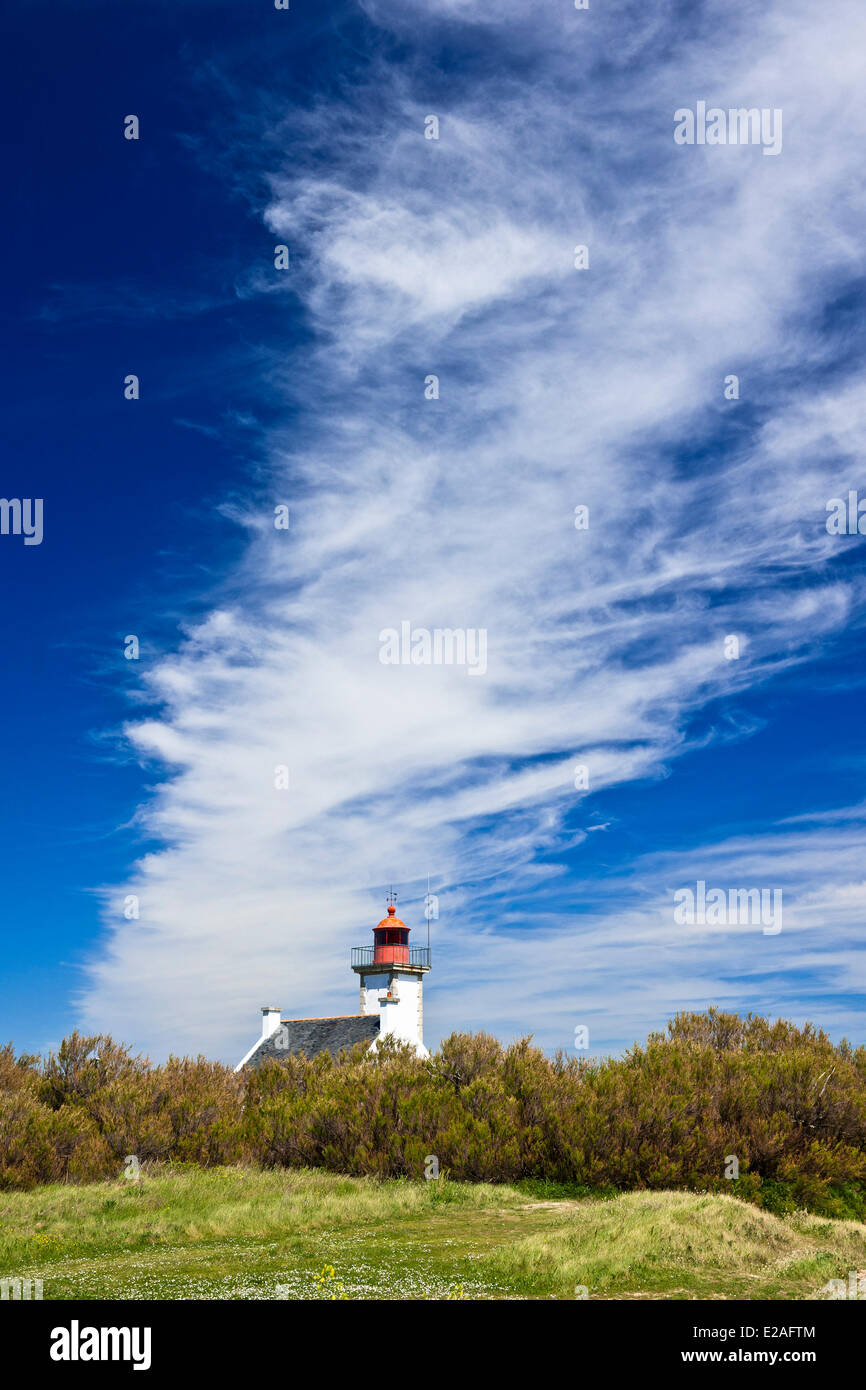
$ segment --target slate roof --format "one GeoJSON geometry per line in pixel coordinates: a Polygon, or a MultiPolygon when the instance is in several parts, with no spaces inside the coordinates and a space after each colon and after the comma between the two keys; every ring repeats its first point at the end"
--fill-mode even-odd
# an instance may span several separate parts
{"type": "Polygon", "coordinates": [[[274,1058],[280,1060],[288,1056],[304,1053],[309,1059],[324,1051],[336,1056],[342,1049],[348,1049],[360,1042],[372,1042],[379,1032],[380,1016],[364,1014],[281,1021],[280,1029],[263,1039],[244,1063],[245,1067],[258,1068],[264,1060],[274,1058]]]}

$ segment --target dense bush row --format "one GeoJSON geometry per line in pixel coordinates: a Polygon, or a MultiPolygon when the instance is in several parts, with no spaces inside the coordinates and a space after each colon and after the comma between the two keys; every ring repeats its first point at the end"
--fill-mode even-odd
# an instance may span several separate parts
{"type": "Polygon", "coordinates": [[[710,1011],[683,1015],[624,1057],[595,1063],[564,1056],[549,1059],[526,1039],[505,1048],[487,1034],[454,1034],[424,1063],[395,1046],[372,1057],[358,1050],[337,1060],[289,1058],[242,1077],[202,1058],[154,1066],[108,1038],[73,1035],[43,1061],[0,1049],[0,1187],[19,1188],[54,1180],[84,1181],[121,1172],[128,1154],[147,1161],[315,1166],[351,1174],[423,1178],[430,1156],[453,1179],[500,1181],[532,1179],[599,1189],[683,1187],[732,1190],[771,1205],[796,1203],[822,1210],[866,1211],[866,1047],[834,1046],[822,1031],[710,1011]],[[732,1155],[739,1161],[739,1182],[725,1179],[732,1155]]]}

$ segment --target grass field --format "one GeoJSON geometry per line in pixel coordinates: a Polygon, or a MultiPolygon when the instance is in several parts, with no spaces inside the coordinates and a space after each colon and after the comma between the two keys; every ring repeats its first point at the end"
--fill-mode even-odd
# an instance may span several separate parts
{"type": "Polygon", "coordinates": [[[80,1187],[54,1185],[29,1192],[0,1194],[0,1276],[40,1277],[45,1299],[313,1299],[337,1296],[353,1299],[572,1299],[582,1297],[613,1299],[806,1299],[822,1297],[827,1281],[866,1268],[866,1225],[799,1214],[781,1218],[727,1196],[675,1192],[631,1193],[611,1199],[538,1199],[513,1187],[351,1179],[314,1171],[225,1168],[145,1173],[139,1186],[123,1180],[80,1187]]]}

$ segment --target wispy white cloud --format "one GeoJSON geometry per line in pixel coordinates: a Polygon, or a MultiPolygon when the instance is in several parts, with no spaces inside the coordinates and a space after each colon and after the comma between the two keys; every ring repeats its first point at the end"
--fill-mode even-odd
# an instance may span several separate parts
{"type": "MultiPolygon", "coordinates": [[[[561,906],[548,912],[540,952],[537,919],[507,920],[508,891],[557,880],[537,859],[579,839],[573,764],[589,766],[590,790],[660,774],[682,748],[689,712],[816,655],[823,641],[862,616],[862,581],[826,572],[844,540],[826,535],[823,510],[862,453],[866,391],[843,377],[797,375],[797,364],[828,365],[815,313],[863,264],[859,170],[866,115],[852,99],[866,19],[856,5],[731,7],[689,36],[631,9],[635,30],[541,6],[519,76],[510,64],[521,8],[467,4],[412,5],[428,24],[479,23],[504,56],[430,104],[423,51],[399,70],[382,63],[371,82],[292,118],[291,158],[270,169],[265,225],[292,248],[294,284],[315,344],[290,354],[282,387],[303,409],[297,434],[268,435],[269,467],[243,511],[250,546],[232,581],[238,600],[215,611],[142,679],[162,713],[128,728],[133,747],[165,770],[142,821],[163,846],[107,895],[107,938],[81,1002],[82,1019],[152,1048],[240,1054],[266,994],[291,1012],[341,1010],[355,987],[344,957],[378,914],[378,886],[398,877],[416,903],[428,870],[448,905],[448,958],[430,980],[429,1028],[483,1025],[559,1039],[580,982],[592,981],[604,1041],[618,1046],[690,999],[759,996],[729,980],[725,953],[699,952],[644,904],[616,902],[589,924],[561,906]],[[782,106],[786,147],[776,160],[752,148],[675,148],[673,110],[702,96],[719,103],[782,106]],[[473,680],[460,668],[381,665],[378,634],[406,618],[417,626],[486,628],[489,673],[473,680]],[[124,922],[117,905],[126,891],[140,894],[141,919],[124,922]],[[735,433],[737,413],[759,407],[763,424],[735,433]],[[290,505],[290,531],[273,530],[272,506],[290,505]],[[740,376],[741,401],[722,399],[726,374],[740,376]],[[424,116],[440,115],[440,141],[423,139],[424,116]],[[469,897],[466,883],[496,885],[487,920],[484,889],[469,897]],[[590,530],[574,530],[575,505],[590,506],[590,530]],[[741,635],[741,658],[725,659],[725,635],[741,635]],[[574,245],[590,247],[590,269],[573,268],[574,245]],[[274,789],[274,765],[289,766],[289,791],[274,789]],[[440,399],[424,400],[424,377],[439,376],[440,399]]],[[[844,929],[808,944],[830,975],[852,960],[844,929]]],[[[402,26],[410,7],[369,3],[375,21],[402,26]]],[[[777,972],[797,970],[796,955],[775,955],[777,972]]]]}

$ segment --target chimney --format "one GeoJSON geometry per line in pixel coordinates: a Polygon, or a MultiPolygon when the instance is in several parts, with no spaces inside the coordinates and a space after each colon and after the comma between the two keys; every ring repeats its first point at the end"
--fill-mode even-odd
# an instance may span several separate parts
{"type": "Polygon", "coordinates": [[[279,1029],[281,1022],[281,1011],[279,1007],[275,1006],[264,1006],[261,1011],[262,1013],[262,1037],[265,1038],[270,1036],[279,1029]]]}

